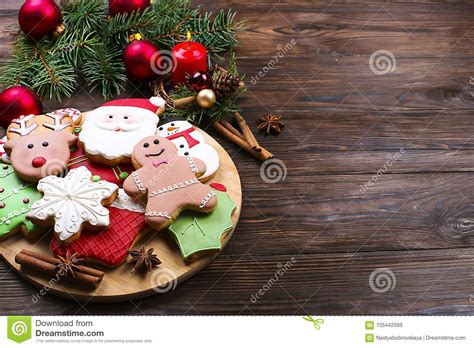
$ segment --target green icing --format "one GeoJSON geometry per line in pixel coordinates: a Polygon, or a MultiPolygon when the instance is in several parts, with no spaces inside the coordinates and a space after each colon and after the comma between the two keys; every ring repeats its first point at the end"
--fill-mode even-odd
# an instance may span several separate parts
{"type": "Polygon", "coordinates": [[[2,188],[0,195],[0,202],[3,208],[0,208],[0,238],[4,237],[13,231],[24,225],[29,233],[32,232],[36,232],[38,228],[26,219],[26,215],[34,202],[42,198],[41,193],[37,191],[35,184],[24,181],[17,176],[11,165],[0,165],[0,188],[2,188]],[[27,198],[28,202],[23,201],[27,198]]]}
{"type": "Polygon", "coordinates": [[[221,250],[221,241],[222,235],[230,230],[233,226],[231,217],[236,208],[236,206],[227,193],[213,190],[217,196],[218,202],[217,208],[211,214],[204,214],[188,210],[181,213],[175,221],[170,225],[169,230],[171,232],[178,244],[182,255],[186,259],[198,252],[212,250],[221,250]]]}

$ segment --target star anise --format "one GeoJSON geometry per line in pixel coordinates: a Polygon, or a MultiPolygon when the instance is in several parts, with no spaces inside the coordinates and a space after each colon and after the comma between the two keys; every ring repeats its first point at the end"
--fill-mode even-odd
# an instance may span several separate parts
{"type": "Polygon", "coordinates": [[[267,134],[274,133],[278,134],[278,133],[282,132],[283,128],[285,127],[285,123],[282,122],[282,116],[280,115],[276,115],[270,114],[268,115],[260,116],[258,120],[258,125],[257,130],[259,131],[261,130],[265,130],[267,134]]]}
{"type": "Polygon", "coordinates": [[[84,260],[77,257],[77,253],[72,254],[68,251],[67,251],[65,256],[64,257],[60,256],[57,257],[61,260],[55,264],[57,269],[57,273],[59,274],[64,272],[67,275],[71,275],[74,279],[76,275],[75,272],[80,270],[79,263],[84,260]]]}
{"type": "Polygon", "coordinates": [[[158,259],[157,255],[153,254],[154,250],[155,249],[151,248],[146,251],[144,245],[139,249],[129,251],[130,256],[132,257],[129,263],[134,265],[133,271],[139,271],[144,269],[147,271],[151,271],[153,267],[160,265],[161,261],[158,259]]]}

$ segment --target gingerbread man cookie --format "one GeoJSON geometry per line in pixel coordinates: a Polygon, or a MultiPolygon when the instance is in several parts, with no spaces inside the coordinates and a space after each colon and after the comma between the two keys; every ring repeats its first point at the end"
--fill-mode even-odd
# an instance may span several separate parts
{"type": "Polygon", "coordinates": [[[104,206],[112,203],[117,196],[118,186],[105,181],[91,182],[92,174],[84,166],[70,171],[66,177],[62,178],[54,176],[49,176],[39,181],[38,186],[38,190],[44,193],[43,198],[35,202],[27,216],[32,222],[46,226],[54,225],[54,230],[61,242],[67,244],[72,242],[79,238],[82,228],[97,229],[109,226],[109,211],[104,206]]]}
{"type": "Polygon", "coordinates": [[[203,212],[211,212],[217,207],[217,199],[215,193],[206,186],[199,182],[198,176],[203,174],[206,170],[204,162],[196,158],[180,156],[176,147],[170,140],[162,137],[152,136],[142,140],[135,146],[132,156],[132,160],[136,170],[124,181],[124,190],[131,196],[147,195],[147,202],[145,216],[148,224],[156,230],[160,230],[170,225],[182,210],[188,209],[203,212]]]}

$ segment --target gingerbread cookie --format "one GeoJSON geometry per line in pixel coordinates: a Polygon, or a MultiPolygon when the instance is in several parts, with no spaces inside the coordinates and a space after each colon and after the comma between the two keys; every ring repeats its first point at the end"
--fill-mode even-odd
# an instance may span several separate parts
{"type": "Polygon", "coordinates": [[[59,109],[55,111],[52,112],[52,114],[64,115],[69,117],[71,118],[74,125],[80,125],[80,124],[82,120],[82,114],[79,110],[72,108],[65,108],[63,109],[59,109]]]}
{"type": "Polygon", "coordinates": [[[74,148],[71,154],[68,166],[69,170],[83,166],[87,168],[92,173],[94,181],[103,180],[116,184],[120,187],[123,185],[123,181],[134,171],[134,167],[130,164],[127,163],[118,165],[111,166],[91,161],[86,155],[82,147],[78,146],[74,148]]]}
{"type": "Polygon", "coordinates": [[[27,238],[36,234],[40,229],[25,218],[30,209],[33,203],[41,198],[41,194],[36,189],[34,184],[26,182],[19,178],[11,165],[0,164],[0,240],[6,239],[17,231],[21,231],[27,238]]]}
{"type": "Polygon", "coordinates": [[[204,173],[206,169],[205,163],[196,158],[179,156],[175,146],[170,140],[156,136],[142,139],[135,147],[133,151],[132,161],[138,170],[132,173],[124,182],[124,190],[131,196],[147,195],[147,203],[145,216],[148,224],[156,230],[160,230],[170,225],[182,210],[189,209],[204,212],[210,212],[214,210],[217,204],[217,199],[214,192],[200,182],[197,178],[200,174],[204,173]]]}
{"type": "Polygon", "coordinates": [[[233,223],[231,218],[236,208],[235,204],[226,192],[225,186],[213,183],[209,186],[213,188],[219,203],[214,211],[208,214],[199,213],[194,211],[186,211],[180,214],[174,222],[169,226],[169,230],[178,244],[183,258],[187,259],[201,255],[208,252],[221,250],[221,243],[223,238],[233,227],[233,223]]]}
{"type": "Polygon", "coordinates": [[[18,176],[25,180],[35,182],[42,178],[51,175],[57,175],[63,173],[67,167],[70,157],[70,152],[69,148],[76,143],[77,137],[66,131],[41,133],[33,135],[28,135],[25,132],[23,136],[15,138],[6,142],[4,148],[18,176]]]}
{"type": "Polygon", "coordinates": [[[88,231],[86,230],[82,232],[80,238],[74,242],[66,246],[62,246],[55,237],[51,240],[50,247],[54,254],[62,256],[66,255],[68,251],[72,254],[77,253],[78,257],[109,266],[117,266],[123,263],[126,259],[129,251],[142,232],[147,228],[144,215],[145,209],[145,204],[139,201],[133,201],[121,188],[117,198],[109,208],[110,214],[110,224],[108,228],[100,232],[88,231]]]}
{"type": "Polygon", "coordinates": [[[104,206],[113,202],[117,195],[118,186],[105,181],[91,182],[92,174],[84,167],[80,167],[69,172],[66,177],[62,178],[54,176],[49,176],[40,180],[38,184],[38,190],[44,193],[43,198],[33,204],[30,211],[27,216],[32,222],[46,226],[54,225],[54,230],[60,241],[65,244],[70,243],[79,238],[82,229],[87,228],[96,230],[109,225],[109,211],[104,206]]]}
{"type": "Polygon", "coordinates": [[[142,139],[155,133],[159,118],[158,113],[162,112],[165,104],[164,99],[155,97],[150,99],[122,99],[111,101],[96,109],[88,113],[86,119],[82,125],[82,130],[79,137],[80,143],[90,160],[96,162],[109,165],[114,165],[131,162],[131,156],[134,146],[142,139]]]}
{"type": "Polygon", "coordinates": [[[0,140],[0,161],[4,163],[9,164],[11,163],[10,160],[9,156],[7,154],[4,149],[4,145],[8,140],[6,136],[5,136],[1,139],[0,140]]]}
{"type": "Polygon", "coordinates": [[[54,113],[49,113],[44,115],[33,115],[21,116],[17,119],[12,120],[12,121],[6,132],[7,136],[9,140],[29,135],[34,135],[52,132],[65,131],[71,134],[74,128],[74,123],[71,117],[63,113],[58,114],[54,113]]]}
{"type": "Polygon", "coordinates": [[[179,154],[183,156],[190,156],[202,160],[206,165],[206,171],[199,179],[202,181],[209,180],[218,170],[220,165],[219,156],[216,150],[210,145],[206,143],[203,135],[188,121],[181,119],[175,119],[173,120],[162,120],[162,124],[160,124],[157,130],[157,135],[168,138],[170,140],[176,145],[179,154]]]}

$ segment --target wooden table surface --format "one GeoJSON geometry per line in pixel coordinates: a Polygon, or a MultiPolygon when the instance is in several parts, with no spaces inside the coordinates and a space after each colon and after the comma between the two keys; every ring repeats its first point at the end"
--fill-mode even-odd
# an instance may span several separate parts
{"type": "MultiPolygon", "coordinates": [[[[283,114],[288,128],[278,137],[258,135],[258,139],[275,154],[287,170],[286,178],[276,183],[266,183],[260,176],[260,163],[217,135],[211,132],[232,156],[240,171],[244,192],[243,210],[239,225],[226,249],[210,266],[171,292],[140,300],[114,304],[83,304],[46,295],[35,304],[31,297],[38,291],[0,264],[1,293],[0,310],[1,314],[301,314],[472,314],[474,306],[474,70],[474,3],[467,1],[333,1],[203,1],[203,8],[229,7],[238,11],[238,18],[248,22],[249,30],[240,35],[241,45],[238,54],[240,69],[246,76],[250,91],[241,102],[246,117],[254,129],[257,116],[270,113],[283,114]]],[[[5,29],[15,22],[20,1],[5,0],[0,3],[1,59],[8,59],[13,34],[5,29]]],[[[81,92],[66,104],[86,111],[101,104],[100,99],[81,92]]]]}

